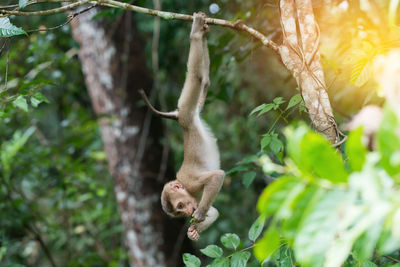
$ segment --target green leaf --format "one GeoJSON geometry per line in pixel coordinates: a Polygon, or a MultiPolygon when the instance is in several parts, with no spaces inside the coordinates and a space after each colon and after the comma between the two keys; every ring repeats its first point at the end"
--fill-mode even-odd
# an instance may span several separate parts
{"type": "Polygon", "coordinates": [[[313,198],[311,203],[306,210],[294,242],[294,249],[296,253],[296,257],[299,262],[305,266],[322,266],[325,258],[325,254],[334,238],[339,221],[338,207],[345,195],[345,192],[338,190],[324,191],[326,190],[320,190],[313,198]]]}
{"type": "Polygon", "coordinates": [[[363,264],[358,266],[367,267],[377,267],[377,266],[374,262],[368,261],[366,261],[362,263],[363,264]]]}
{"type": "Polygon", "coordinates": [[[39,92],[35,92],[37,93],[33,94],[31,98],[30,98],[32,106],[36,108],[39,104],[43,102],[48,103],[50,103],[48,99],[43,95],[39,92]]]}
{"type": "Polygon", "coordinates": [[[17,27],[11,24],[9,18],[0,18],[0,37],[9,37],[24,34],[26,34],[26,32],[20,28],[17,27]]]}
{"type": "Polygon", "coordinates": [[[244,157],[241,161],[236,164],[244,164],[253,163],[257,161],[258,160],[258,156],[254,155],[251,155],[244,157]]]}
{"type": "Polygon", "coordinates": [[[350,132],[346,146],[346,153],[348,157],[349,163],[353,171],[361,171],[366,159],[367,150],[363,144],[362,143],[363,132],[362,127],[350,132]]]}
{"type": "Polygon", "coordinates": [[[211,264],[210,266],[213,267],[229,267],[229,259],[227,258],[218,258],[220,259],[215,259],[211,264]]]}
{"type": "Polygon", "coordinates": [[[261,148],[263,151],[265,147],[266,148],[270,143],[272,139],[272,136],[270,134],[266,134],[261,140],[261,148]]]}
{"type": "Polygon", "coordinates": [[[264,227],[266,219],[266,216],[264,215],[260,215],[252,225],[249,231],[248,236],[251,241],[256,242],[254,241],[258,238],[262,231],[264,227]]]}
{"type": "Polygon", "coordinates": [[[13,159],[17,154],[23,147],[33,133],[35,129],[33,127],[29,127],[23,134],[19,131],[16,131],[13,135],[12,139],[8,141],[1,144],[0,157],[1,162],[3,170],[3,174],[7,177],[10,172],[13,161],[13,159]]]}
{"type": "Polygon", "coordinates": [[[38,105],[42,102],[33,97],[31,97],[30,100],[32,106],[36,108],[38,107],[38,105]]]}
{"type": "Polygon", "coordinates": [[[294,261],[295,261],[293,258],[294,253],[289,247],[285,245],[280,247],[279,259],[278,262],[280,267],[293,267],[298,265],[294,265],[294,261]]]}
{"type": "Polygon", "coordinates": [[[289,176],[285,176],[280,178],[272,183],[264,190],[259,199],[257,205],[258,212],[267,216],[271,215],[277,212],[286,199],[290,195],[291,191],[301,182],[298,178],[289,176]]]}
{"type": "Polygon", "coordinates": [[[251,255],[251,253],[247,251],[240,251],[242,252],[237,252],[232,255],[231,262],[231,267],[246,267],[247,262],[249,259],[251,255]]]}
{"type": "Polygon", "coordinates": [[[5,112],[0,110],[0,118],[6,118],[7,117],[7,113],[5,113],[5,112]]]}
{"type": "Polygon", "coordinates": [[[392,233],[391,231],[385,230],[387,231],[383,231],[379,238],[378,243],[378,252],[383,255],[383,254],[387,254],[391,253],[400,248],[400,239],[395,237],[392,233]]]}
{"type": "Polygon", "coordinates": [[[275,105],[271,103],[270,104],[266,104],[264,108],[261,110],[257,116],[258,117],[268,112],[273,109],[275,105]]]}
{"type": "Polygon", "coordinates": [[[301,154],[300,145],[303,138],[309,130],[309,128],[304,125],[301,125],[301,126],[295,129],[291,128],[292,127],[287,127],[285,131],[285,135],[287,139],[287,146],[288,156],[293,160],[296,165],[300,166],[301,162],[301,154]]]}
{"type": "Polygon", "coordinates": [[[279,139],[277,135],[276,136],[274,135],[271,141],[270,146],[271,150],[276,154],[283,149],[283,144],[281,140],[279,139]]]}
{"type": "Polygon", "coordinates": [[[381,155],[381,161],[380,163],[389,175],[393,176],[400,173],[400,138],[397,136],[396,131],[400,124],[395,113],[391,110],[389,108],[385,108],[383,118],[380,127],[378,131],[378,148],[381,155]]]}
{"type": "Polygon", "coordinates": [[[315,175],[320,178],[328,180],[333,183],[341,183],[346,182],[348,178],[348,174],[345,168],[344,163],[341,157],[334,149],[331,145],[325,138],[318,134],[310,131],[306,134],[303,137],[300,144],[300,150],[301,152],[299,168],[309,174],[315,175]]]}
{"type": "Polygon", "coordinates": [[[186,267],[200,267],[201,263],[200,259],[193,255],[188,253],[184,253],[182,257],[183,257],[183,261],[186,267]]]}
{"type": "Polygon", "coordinates": [[[302,103],[301,101],[298,107],[299,113],[302,114],[303,112],[307,112],[307,109],[305,104],[303,100],[302,103]]]}
{"type": "Polygon", "coordinates": [[[350,82],[356,86],[360,87],[362,86],[371,78],[372,74],[372,65],[374,57],[374,55],[366,55],[368,56],[363,56],[358,59],[354,66],[352,70],[350,81],[350,82]]]}
{"type": "Polygon", "coordinates": [[[6,246],[2,246],[1,248],[0,246],[0,261],[1,261],[3,257],[6,253],[7,251],[7,247],[6,246]]]}
{"type": "Polygon", "coordinates": [[[292,96],[289,102],[287,108],[286,106],[286,110],[287,110],[293,107],[298,104],[302,101],[302,98],[300,94],[295,94],[297,95],[292,96]]]}
{"type": "Polygon", "coordinates": [[[257,112],[258,112],[266,107],[266,104],[261,104],[263,105],[260,105],[255,108],[250,112],[249,116],[250,116],[256,113],[257,112]]]}
{"type": "Polygon", "coordinates": [[[215,245],[208,245],[206,248],[202,249],[200,249],[201,253],[202,253],[207,256],[213,258],[218,258],[222,256],[223,252],[223,250],[219,247],[215,245]]]}
{"type": "Polygon", "coordinates": [[[26,8],[26,6],[28,2],[28,0],[19,0],[19,6],[22,10],[25,6],[26,8]]]}
{"type": "Polygon", "coordinates": [[[240,237],[233,233],[225,233],[221,238],[221,242],[225,247],[229,249],[233,249],[236,250],[240,243],[240,237]]]}
{"type": "Polygon", "coordinates": [[[226,172],[226,175],[231,174],[236,172],[240,172],[249,170],[252,167],[249,165],[241,165],[237,166],[226,172]]]}
{"type": "Polygon", "coordinates": [[[285,103],[286,101],[282,99],[284,98],[281,97],[277,97],[273,99],[273,103],[276,103],[274,104],[279,105],[285,103]]]}
{"type": "Polygon", "coordinates": [[[262,239],[258,240],[254,249],[254,254],[257,259],[262,263],[263,263],[267,260],[273,255],[275,251],[279,249],[280,243],[280,239],[278,231],[276,227],[274,226],[270,226],[264,235],[262,239]]]}
{"type": "Polygon", "coordinates": [[[355,242],[353,250],[355,251],[357,255],[357,259],[361,261],[365,261],[370,258],[373,254],[376,245],[380,235],[382,228],[382,221],[380,221],[368,229],[367,230],[367,231],[363,233],[359,239],[355,242]]]}
{"type": "Polygon", "coordinates": [[[12,102],[13,106],[18,108],[26,112],[28,111],[28,107],[26,99],[21,95],[19,96],[12,102]]]}
{"type": "Polygon", "coordinates": [[[256,172],[249,172],[245,174],[244,175],[242,181],[243,185],[247,188],[251,185],[254,180],[256,176],[256,172]]]}
{"type": "Polygon", "coordinates": [[[291,204],[291,209],[293,212],[290,217],[283,221],[282,226],[283,231],[284,229],[285,237],[288,241],[290,246],[293,246],[293,242],[297,233],[300,224],[304,215],[305,215],[305,211],[307,207],[310,203],[318,189],[314,186],[309,186],[302,192],[296,196],[293,200],[291,204]]]}

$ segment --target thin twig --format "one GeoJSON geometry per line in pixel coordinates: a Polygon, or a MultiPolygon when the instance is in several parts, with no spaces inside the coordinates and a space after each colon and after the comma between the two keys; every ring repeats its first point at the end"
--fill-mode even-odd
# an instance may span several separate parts
{"type": "Polygon", "coordinates": [[[2,45],[0,49],[0,55],[1,55],[9,39],[7,38],[6,38],[2,45]]]}
{"type": "Polygon", "coordinates": [[[5,80],[4,91],[8,90],[7,89],[8,75],[9,59],[10,49],[8,49],[7,56],[6,65],[5,76],[5,80]]]}
{"type": "Polygon", "coordinates": [[[35,229],[34,225],[29,225],[25,224],[25,226],[29,232],[30,231],[33,234],[35,238],[39,243],[42,248],[52,267],[57,267],[57,266],[51,253],[43,239],[39,233],[40,232],[36,229],[35,229]]]}
{"type": "MultiPolygon", "coordinates": [[[[67,0],[31,0],[33,1],[29,1],[26,5],[27,6],[40,3],[54,3],[71,2],[67,0]]],[[[19,8],[19,4],[11,4],[13,5],[0,6],[0,9],[19,8]]]]}
{"type": "Polygon", "coordinates": [[[30,33],[35,32],[40,32],[54,30],[62,27],[68,24],[77,16],[83,13],[88,11],[96,6],[97,5],[92,5],[78,12],[68,15],[68,20],[63,23],[57,26],[51,27],[49,28],[29,30],[26,32],[30,33]]]}
{"type": "Polygon", "coordinates": [[[388,259],[392,260],[393,262],[400,263],[400,260],[399,260],[387,255],[384,255],[384,257],[386,257],[388,259]]]}

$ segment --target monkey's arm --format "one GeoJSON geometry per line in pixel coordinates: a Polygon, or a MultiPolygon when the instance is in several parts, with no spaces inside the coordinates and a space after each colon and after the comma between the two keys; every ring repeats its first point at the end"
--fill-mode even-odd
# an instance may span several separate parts
{"type": "Polygon", "coordinates": [[[196,241],[198,240],[200,236],[199,233],[205,230],[218,218],[219,214],[217,209],[211,206],[206,215],[206,217],[204,221],[197,223],[194,222],[189,228],[187,234],[190,239],[196,241]]]}
{"type": "Polygon", "coordinates": [[[207,213],[220,190],[224,179],[225,175],[224,171],[220,170],[216,170],[214,171],[210,171],[205,173],[199,177],[199,181],[204,184],[203,189],[202,196],[197,209],[193,212],[193,217],[197,223],[204,221],[207,213]]]}

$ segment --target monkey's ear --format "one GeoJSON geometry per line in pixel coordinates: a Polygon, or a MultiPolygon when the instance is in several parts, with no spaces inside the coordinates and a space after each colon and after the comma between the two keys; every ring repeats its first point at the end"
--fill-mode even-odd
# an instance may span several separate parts
{"type": "Polygon", "coordinates": [[[173,181],[170,185],[172,190],[176,191],[176,190],[184,188],[183,187],[183,186],[180,182],[176,181],[174,183],[173,181]]]}

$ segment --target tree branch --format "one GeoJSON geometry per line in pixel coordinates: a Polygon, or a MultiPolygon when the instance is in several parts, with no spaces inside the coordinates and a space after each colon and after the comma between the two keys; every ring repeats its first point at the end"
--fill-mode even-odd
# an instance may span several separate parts
{"type": "MultiPolygon", "coordinates": [[[[67,5],[57,8],[47,10],[39,11],[35,11],[31,12],[27,11],[12,11],[8,10],[0,9],[0,17],[3,16],[8,16],[12,15],[19,16],[38,16],[54,14],[61,13],[66,11],[71,10],[80,6],[91,3],[92,4],[97,4],[97,2],[95,1],[85,0],[81,0],[68,5],[67,5]]],[[[51,1],[46,1],[49,2],[53,2],[51,1]]]]}
{"type": "MultiPolygon", "coordinates": [[[[161,18],[169,20],[171,19],[178,20],[192,21],[194,16],[190,15],[163,11],[145,8],[113,0],[81,0],[62,7],[47,10],[28,12],[30,11],[5,10],[5,7],[0,7],[0,17],[13,15],[18,16],[37,16],[61,13],[78,7],[87,4],[97,5],[118,8],[144,14],[161,17],[161,18]]],[[[279,53],[279,46],[260,32],[248,26],[241,21],[240,20],[235,22],[221,19],[211,18],[206,18],[206,23],[210,25],[216,25],[230,28],[239,31],[245,32],[257,39],[264,45],[272,49],[277,53],[279,53]]],[[[36,1],[32,1],[31,3],[42,2],[59,2],[59,0],[40,0],[36,1]]]]}
{"type": "MultiPolygon", "coordinates": [[[[25,5],[27,6],[40,3],[55,3],[68,2],[68,0],[31,0],[25,5]]],[[[10,4],[12,5],[0,6],[0,10],[2,9],[15,8],[19,8],[19,4],[10,4]]]]}
{"type": "MultiPolygon", "coordinates": [[[[151,9],[141,7],[113,0],[97,0],[98,5],[111,7],[115,7],[136,12],[160,17],[167,20],[173,19],[178,20],[192,21],[194,16],[189,15],[171,12],[162,11],[151,9]]],[[[235,22],[221,19],[212,18],[208,17],[205,22],[209,25],[216,25],[231,28],[239,31],[243,31],[247,33],[262,42],[263,45],[268,47],[272,49],[276,52],[279,52],[279,46],[260,32],[246,25],[240,20],[235,22]]]]}

